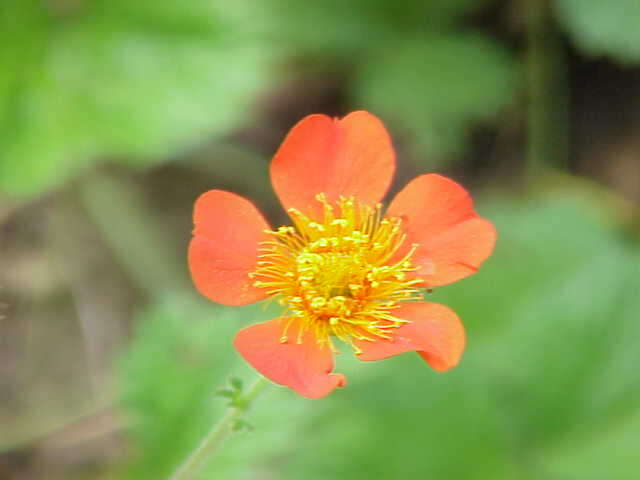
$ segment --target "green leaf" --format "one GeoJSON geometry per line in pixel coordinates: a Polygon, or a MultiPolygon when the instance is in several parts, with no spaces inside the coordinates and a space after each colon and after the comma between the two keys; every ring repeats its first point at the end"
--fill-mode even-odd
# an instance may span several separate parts
{"type": "Polygon", "coordinates": [[[553,282],[562,281],[581,269],[587,259],[599,256],[601,252],[619,248],[619,239],[600,212],[587,201],[570,196],[557,195],[547,199],[537,195],[525,200],[503,197],[479,204],[479,212],[495,224],[498,234],[496,248],[492,256],[483,264],[480,273],[448,286],[435,289],[429,300],[451,305],[465,321],[473,336],[496,334],[521,314],[520,303],[531,299],[534,303],[547,294],[548,285],[553,282]]]}
{"type": "MultiPolygon", "coordinates": [[[[620,420],[636,411],[640,394],[640,381],[634,371],[640,359],[640,352],[633,344],[640,334],[637,318],[640,300],[636,293],[640,262],[638,253],[625,244],[621,235],[611,228],[610,222],[588,202],[567,196],[544,199],[534,198],[524,204],[501,202],[483,210],[496,223],[499,234],[498,247],[494,256],[476,277],[436,291],[434,300],[448,304],[458,312],[468,328],[470,342],[477,344],[476,360],[482,362],[494,378],[486,378],[497,408],[502,412],[516,453],[525,462],[540,470],[540,474],[556,467],[547,466],[547,457],[559,458],[568,445],[596,442],[602,432],[614,427],[620,420]]],[[[611,460],[610,468],[617,469],[611,460]]]]}
{"type": "Polygon", "coordinates": [[[384,45],[399,38],[411,37],[425,31],[440,31],[457,22],[464,14],[487,2],[483,0],[411,0],[400,2],[390,2],[386,0],[354,0],[346,2],[339,0],[328,0],[321,2],[306,2],[303,6],[298,2],[291,0],[273,0],[266,5],[261,13],[266,31],[272,37],[280,40],[297,55],[315,53],[354,60],[353,54],[358,51],[367,51],[384,45]]]}
{"type": "Polygon", "coordinates": [[[250,431],[254,430],[254,428],[252,424],[247,421],[243,419],[238,419],[233,422],[232,427],[231,426],[233,432],[238,432],[243,430],[250,431]]]}
{"type": "Polygon", "coordinates": [[[516,86],[516,70],[514,62],[507,52],[497,43],[481,35],[464,33],[411,38],[388,45],[372,54],[368,62],[359,72],[356,88],[356,101],[386,118],[392,118],[412,135],[422,152],[427,156],[459,151],[463,150],[468,127],[474,122],[488,118],[495,114],[511,100],[516,86]]]}
{"type": "Polygon", "coordinates": [[[145,165],[211,136],[225,133],[241,122],[258,89],[264,86],[267,65],[271,56],[264,45],[249,39],[240,2],[222,7],[205,0],[186,2],[43,2],[32,0],[9,0],[3,3],[0,18],[0,143],[0,189],[15,195],[36,194],[59,184],[89,165],[108,156],[138,165],[145,165]]]}
{"type": "MultiPolygon", "coordinates": [[[[502,383],[497,391],[506,415],[511,416],[515,426],[514,434],[524,452],[532,452],[555,442],[563,441],[567,436],[598,431],[617,417],[619,410],[618,402],[625,399],[613,395],[601,396],[603,389],[603,373],[616,374],[611,361],[618,352],[618,345],[628,327],[627,302],[633,293],[630,283],[634,277],[628,255],[611,245],[608,253],[586,260],[583,266],[569,275],[557,276],[539,291],[539,297],[522,299],[512,313],[512,322],[508,332],[501,336],[500,341],[487,346],[486,360],[502,383]]],[[[636,354],[634,363],[640,360],[640,354],[636,354]]]]}
{"type": "Polygon", "coordinates": [[[242,392],[243,386],[243,380],[238,377],[232,376],[229,380],[229,382],[233,389],[237,392],[242,392]]]}
{"type": "Polygon", "coordinates": [[[598,480],[602,479],[633,480],[637,477],[638,455],[638,445],[640,445],[640,412],[636,412],[599,431],[597,435],[588,438],[576,439],[545,456],[546,470],[557,478],[578,478],[582,480],[598,480]]]}
{"type": "Polygon", "coordinates": [[[571,35],[578,46],[587,53],[596,56],[610,56],[622,61],[632,63],[640,62],[640,29],[638,28],[640,16],[640,3],[636,0],[621,0],[606,2],[599,0],[556,0],[556,10],[558,20],[571,35]]]}
{"type": "Polygon", "coordinates": [[[216,396],[218,396],[228,398],[234,398],[238,395],[237,394],[235,390],[225,389],[221,389],[217,391],[216,392],[216,396]]]}

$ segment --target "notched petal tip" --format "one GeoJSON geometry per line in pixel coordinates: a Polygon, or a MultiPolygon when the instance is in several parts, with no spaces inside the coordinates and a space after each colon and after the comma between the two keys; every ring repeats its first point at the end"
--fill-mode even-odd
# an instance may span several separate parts
{"type": "Polygon", "coordinates": [[[407,242],[420,244],[413,258],[414,263],[421,269],[418,273],[428,286],[440,286],[459,280],[476,272],[481,265],[492,253],[496,239],[496,230],[492,223],[481,217],[474,211],[473,202],[468,192],[460,185],[452,180],[437,174],[426,174],[413,179],[392,201],[387,214],[403,218],[402,227],[407,232],[407,242]]]}
{"type": "Polygon", "coordinates": [[[464,327],[455,312],[443,305],[425,302],[405,303],[393,313],[396,317],[410,321],[394,330],[392,340],[369,342],[358,342],[357,346],[363,351],[359,358],[363,361],[373,361],[380,360],[409,351],[416,351],[436,371],[443,372],[456,366],[459,362],[464,351],[466,340],[464,327]]]}
{"type": "Polygon", "coordinates": [[[252,203],[236,194],[219,190],[212,190],[200,196],[196,202],[194,209],[194,235],[189,246],[188,257],[189,269],[195,285],[199,292],[212,301],[227,305],[245,305],[265,298],[264,290],[255,288],[249,274],[256,269],[259,252],[259,243],[267,237],[263,231],[269,226],[260,213],[252,203]]]}
{"type": "Polygon", "coordinates": [[[446,359],[441,358],[435,355],[433,355],[423,352],[417,352],[424,361],[435,371],[439,373],[443,373],[454,368],[460,363],[461,357],[446,359]]]}
{"type": "Polygon", "coordinates": [[[306,117],[293,127],[274,156],[270,169],[273,186],[285,209],[293,207],[307,214],[318,215],[322,213],[315,198],[317,194],[324,193],[329,202],[337,201],[342,196],[354,196],[364,202],[372,205],[381,200],[390,185],[395,169],[395,153],[388,133],[380,120],[367,111],[356,111],[340,119],[317,114],[306,117]]]}
{"type": "Polygon", "coordinates": [[[282,318],[246,327],[236,335],[234,346],[247,362],[260,373],[275,383],[288,387],[305,397],[315,399],[324,397],[337,388],[346,385],[345,375],[333,372],[333,353],[329,347],[320,347],[312,334],[308,331],[303,334],[298,342],[298,325],[294,322],[290,323],[287,330],[287,340],[281,341],[285,322],[282,318]]]}

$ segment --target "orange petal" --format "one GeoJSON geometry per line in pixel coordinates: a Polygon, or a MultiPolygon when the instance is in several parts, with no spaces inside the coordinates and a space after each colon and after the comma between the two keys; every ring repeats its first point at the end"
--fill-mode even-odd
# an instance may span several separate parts
{"type": "Polygon", "coordinates": [[[421,269],[416,273],[425,280],[426,286],[436,286],[451,283],[476,272],[483,261],[487,259],[493,250],[496,239],[496,232],[492,223],[478,216],[473,209],[473,202],[467,191],[456,182],[436,174],[428,174],[415,178],[394,198],[387,212],[388,216],[401,217],[407,236],[406,244],[407,248],[414,243],[419,245],[412,261],[421,269]]]}
{"type": "Polygon", "coordinates": [[[364,111],[356,111],[341,119],[333,119],[327,116],[318,114],[307,116],[292,128],[274,157],[270,167],[272,184],[285,209],[293,207],[307,214],[316,215],[322,211],[315,196],[323,192],[331,203],[338,200],[340,196],[353,196],[367,204],[375,204],[383,198],[391,182],[395,169],[395,155],[389,135],[381,121],[373,115],[364,111]]]}
{"type": "Polygon", "coordinates": [[[336,388],[346,385],[346,378],[341,374],[331,373],[334,367],[333,354],[328,346],[319,346],[313,334],[308,330],[303,334],[298,344],[298,327],[296,323],[292,323],[287,330],[287,340],[282,343],[283,331],[288,319],[277,319],[250,326],[238,332],[234,342],[236,348],[248,363],[260,373],[275,383],[289,387],[301,395],[310,398],[319,398],[327,395],[336,388]]]}
{"type": "Polygon", "coordinates": [[[198,290],[206,297],[213,301],[227,305],[243,305],[255,302],[266,296],[264,290],[253,287],[249,273],[255,271],[258,258],[259,242],[266,239],[264,231],[269,226],[260,213],[251,202],[235,194],[219,190],[212,190],[200,196],[196,202],[194,209],[194,236],[190,243],[188,257],[192,278],[198,290]]]}
{"type": "Polygon", "coordinates": [[[392,331],[394,336],[391,340],[367,341],[357,341],[356,345],[363,351],[357,358],[364,361],[372,361],[384,359],[408,351],[417,351],[434,370],[441,372],[445,371],[456,366],[459,362],[465,347],[465,330],[457,315],[449,308],[440,304],[421,302],[405,304],[393,312],[396,317],[411,321],[392,331]]]}

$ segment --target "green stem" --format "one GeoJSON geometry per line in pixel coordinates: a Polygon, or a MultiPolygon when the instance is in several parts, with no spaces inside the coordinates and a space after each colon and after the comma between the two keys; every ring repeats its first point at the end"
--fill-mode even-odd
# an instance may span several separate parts
{"type": "Polygon", "coordinates": [[[241,418],[244,413],[249,409],[253,401],[263,390],[270,383],[267,379],[260,376],[239,399],[235,401],[218,423],[215,424],[199,444],[173,474],[169,480],[185,480],[192,479],[202,468],[208,459],[214,455],[226,438],[231,434],[234,423],[241,418]]]}
{"type": "Polygon", "coordinates": [[[566,168],[568,155],[567,137],[568,123],[566,64],[564,56],[564,49],[554,24],[551,0],[526,0],[527,14],[527,33],[528,53],[527,57],[528,91],[528,136],[527,159],[529,176],[533,176],[545,167],[566,168]]]}

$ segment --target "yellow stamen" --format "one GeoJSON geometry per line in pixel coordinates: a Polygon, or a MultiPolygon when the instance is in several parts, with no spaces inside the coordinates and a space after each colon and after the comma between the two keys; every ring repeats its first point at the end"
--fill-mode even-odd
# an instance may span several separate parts
{"type": "Polygon", "coordinates": [[[335,351],[331,338],[335,337],[352,346],[357,354],[359,350],[353,340],[371,341],[391,338],[391,331],[407,322],[394,316],[393,312],[401,302],[422,299],[418,286],[423,281],[411,274],[417,270],[410,261],[417,247],[413,244],[404,256],[397,255],[406,240],[399,218],[382,218],[380,204],[372,207],[359,203],[353,198],[342,198],[332,206],[323,194],[315,197],[322,204],[323,220],[313,220],[296,209],[288,209],[294,226],[283,226],[268,232],[274,239],[262,243],[257,270],[250,274],[256,287],[266,289],[268,295],[275,297],[285,308],[285,316],[291,318],[284,325],[281,341],[288,342],[287,332],[294,318],[301,321],[296,341],[301,342],[303,333],[310,329],[321,346],[327,346],[335,351]]]}

